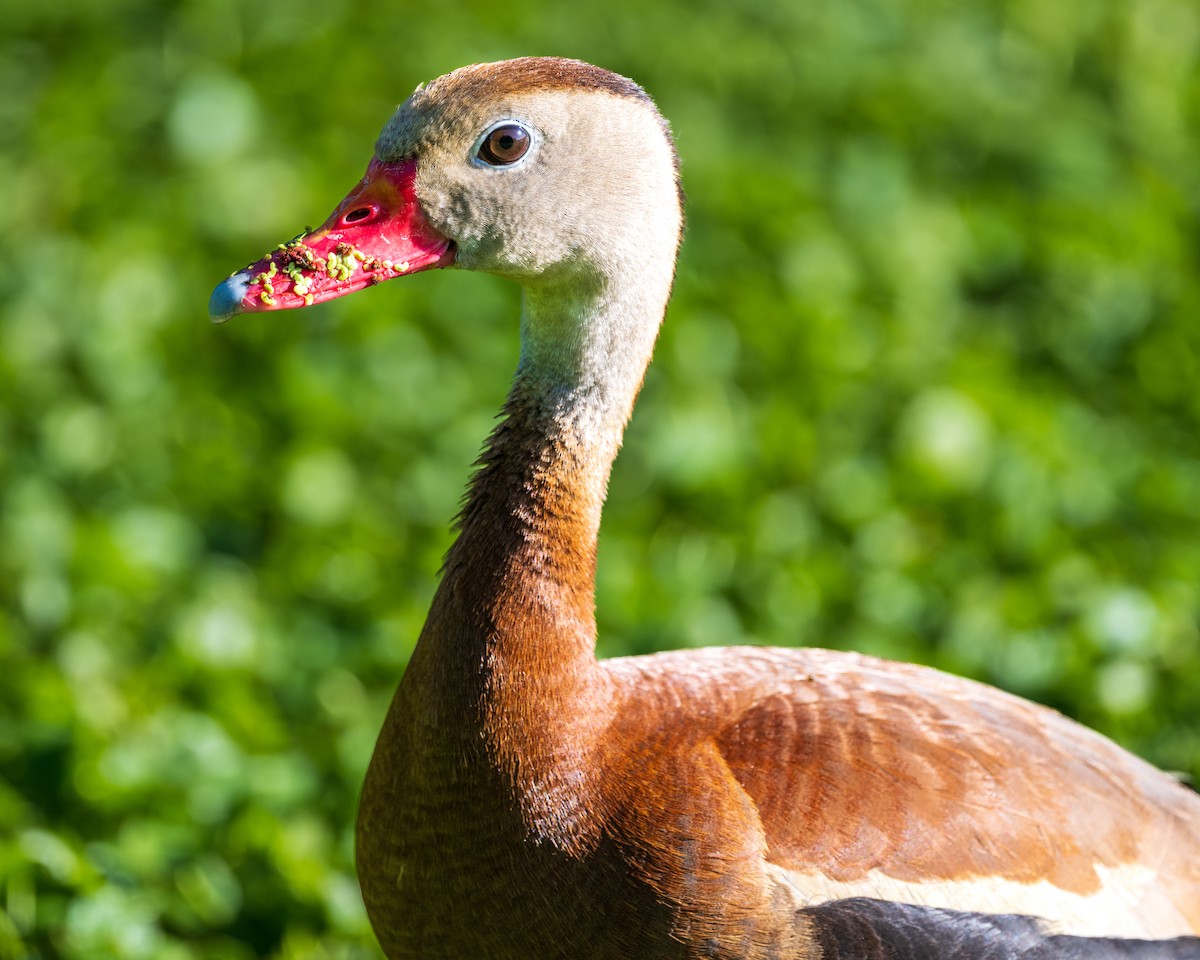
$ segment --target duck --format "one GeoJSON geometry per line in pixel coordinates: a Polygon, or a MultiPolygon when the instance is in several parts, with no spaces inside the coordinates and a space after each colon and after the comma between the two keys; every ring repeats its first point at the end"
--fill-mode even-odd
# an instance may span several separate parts
{"type": "Polygon", "coordinates": [[[356,866],[370,922],[388,958],[838,960],[1017,958],[1200,958],[1200,795],[1105,738],[1044,706],[935,669],[831,649],[728,646],[605,659],[596,656],[595,581],[597,539],[608,481],[670,298],[684,222],[679,160],[668,123],[639,84],[596,66],[555,56],[465,66],[416,89],[385,124],[364,176],[326,221],[219,283],[209,303],[212,319],[309,305],[435,267],[484,271],[521,286],[520,358],[508,396],[471,479],[429,615],[388,710],[362,789],[356,829],[356,866]]]}

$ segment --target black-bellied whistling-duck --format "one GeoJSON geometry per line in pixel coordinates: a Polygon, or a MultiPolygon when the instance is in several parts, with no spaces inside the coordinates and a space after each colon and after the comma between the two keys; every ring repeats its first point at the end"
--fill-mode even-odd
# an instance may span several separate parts
{"type": "Polygon", "coordinates": [[[682,224],[676,158],[667,126],[646,94],[632,82],[575,60],[531,58],[461,69],[417,90],[385,126],[365,176],[323,226],[221,283],[209,306],[215,318],[322,301],[401,274],[450,265],[512,277],[524,287],[520,361],[502,421],[487,443],[427,622],[387,717],[364,786],[357,831],[358,869],[369,916],[391,958],[634,958],[1200,958],[1200,797],[1110,742],[1044,707],[929,669],[825,650],[734,647],[601,661],[595,658],[594,558],[607,481],[667,304],[682,224]]]}

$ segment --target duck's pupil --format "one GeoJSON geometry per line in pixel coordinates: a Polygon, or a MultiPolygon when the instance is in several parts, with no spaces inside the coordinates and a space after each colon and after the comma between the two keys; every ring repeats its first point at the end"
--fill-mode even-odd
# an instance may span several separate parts
{"type": "Polygon", "coordinates": [[[511,149],[514,144],[514,138],[510,135],[502,135],[499,140],[500,149],[507,150],[511,149]]]}

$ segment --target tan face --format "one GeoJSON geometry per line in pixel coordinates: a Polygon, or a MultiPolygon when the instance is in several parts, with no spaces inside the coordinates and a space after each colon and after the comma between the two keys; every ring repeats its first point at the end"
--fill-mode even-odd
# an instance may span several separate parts
{"type": "Polygon", "coordinates": [[[378,157],[386,163],[413,156],[417,162],[416,196],[430,225],[458,245],[458,265],[527,281],[606,271],[644,245],[637,234],[662,233],[672,254],[679,221],[673,155],[657,113],[649,102],[591,89],[539,89],[493,93],[460,71],[415,92],[386,126],[376,146],[378,157]],[[513,162],[488,150],[488,136],[503,127],[527,133],[527,148],[513,162]]]}
{"type": "Polygon", "coordinates": [[[209,311],[219,321],[241,312],[285,309],[330,299],[397,276],[452,264],[516,279],[532,291],[550,292],[576,305],[559,312],[578,315],[581,300],[596,300],[618,277],[626,284],[653,286],[665,301],[681,223],[673,149],[663,121],[645,94],[628,80],[574,61],[533,58],[464,68],[417,90],[398,110],[382,131],[366,175],[317,231],[299,237],[224,281],[214,292],[209,311]],[[658,283],[641,284],[646,272],[655,272],[658,283]]]}

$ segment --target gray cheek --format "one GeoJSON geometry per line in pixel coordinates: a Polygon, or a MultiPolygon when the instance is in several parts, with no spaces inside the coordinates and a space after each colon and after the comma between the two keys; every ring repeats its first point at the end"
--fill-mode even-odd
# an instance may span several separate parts
{"type": "Polygon", "coordinates": [[[426,179],[418,185],[418,201],[422,214],[432,228],[453,241],[461,248],[469,247],[474,239],[471,205],[464,199],[461,193],[436,182],[426,179]]]}
{"type": "Polygon", "coordinates": [[[570,231],[561,231],[563,210],[551,191],[545,190],[545,179],[529,175],[535,167],[508,175],[470,171],[462,178],[439,171],[420,182],[418,188],[421,206],[431,226],[453,240],[458,247],[457,263],[461,268],[490,272],[520,281],[536,277],[570,256],[570,231]]]}

